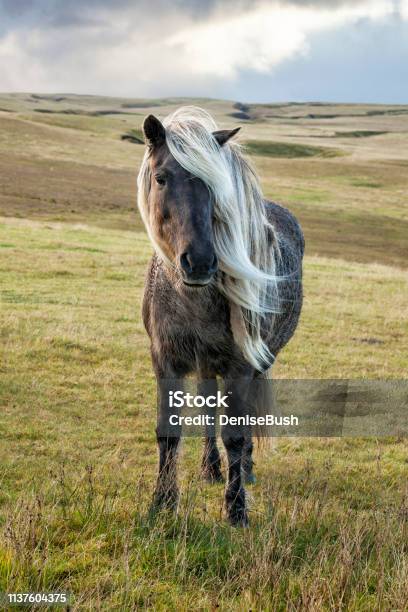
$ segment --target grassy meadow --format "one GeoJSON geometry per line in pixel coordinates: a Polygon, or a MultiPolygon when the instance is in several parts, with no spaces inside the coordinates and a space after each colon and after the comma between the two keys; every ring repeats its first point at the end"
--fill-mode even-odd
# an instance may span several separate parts
{"type": "Polygon", "coordinates": [[[155,415],[155,385],[140,309],[145,269],[152,251],[136,209],[136,174],[144,146],[121,138],[130,133],[137,138],[143,117],[151,111],[162,117],[185,102],[208,108],[222,127],[242,126],[240,138],[259,170],[266,195],[288,206],[301,220],[306,239],[304,311],[296,335],[279,357],[273,375],[279,378],[405,378],[408,365],[408,107],[310,104],[246,105],[214,100],[131,100],[69,95],[1,94],[0,99],[0,335],[0,591],[69,591],[72,595],[71,610],[300,610],[405,611],[408,604],[408,440],[404,438],[330,439],[280,439],[273,448],[258,448],[255,455],[257,484],[249,488],[251,528],[244,530],[229,528],[223,517],[223,485],[207,485],[200,479],[200,439],[184,439],[180,460],[181,507],[177,516],[150,517],[148,510],[156,474],[155,415]]]}

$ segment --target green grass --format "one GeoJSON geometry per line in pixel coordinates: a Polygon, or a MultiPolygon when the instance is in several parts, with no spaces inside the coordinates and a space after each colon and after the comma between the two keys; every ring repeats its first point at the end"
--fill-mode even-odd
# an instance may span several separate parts
{"type": "Polygon", "coordinates": [[[133,141],[136,144],[140,144],[144,145],[145,141],[143,133],[141,129],[131,129],[121,136],[122,140],[125,139],[133,141]]]}
{"type": "MultiPolygon", "coordinates": [[[[119,141],[123,132],[140,128],[141,118],[151,110],[162,115],[180,104],[180,100],[143,101],[71,96],[35,100],[27,94],[1,95],[0,105],[16,111],[0,117],[0,293],[0,439],[0,591],[71,591],[74,610],[300,610],[405,610],[408,598],[407,521],[408,443],[405,438],[353,439],[280,439],[275,447],[255,449],[257,483],[249,490],[251,527],[247,530],[231,529],[224,518],[222,485],[208,486],[200,480],[201,439],[184,439],[180,460],[181,507],[177,516],[148,514],[156,473],[155,417],[156,387],[140,313],[144,276],[151,249],[136,211],[135,179],[143,148],[119,141]],[[123,123],[123,115],[99,116],[33,113],[35,105],[93,111],[133,104],[136,116],[123,123]]],[[[295,336],[278,358],[274,372],[276,378],[405,378],[407,369],[407,204],[406,144],[398,108],[322,105],[322,113],[335,115],[336,130],[380,130],[370,111],[387,117],[390,145],[385,149],[384,139],[352,138],[337,146],[345,155],[328,156],[325,146],[303,158],[292,154],[309,148],[308,138],[321,136],[324,144],[330,119],[307,119],[313,105],[279,106],[279,113],[306,117],[290,124],[279,118],[268,118],[268,106],[250,105],[256,119],[244,127],[267,196],[285,202],[301,220],[306,239],[304,310],[295,336]]],[[[201,100],[222,126],[230,127],[233,103],[201,100]]]]}
{"type": "Polygon", "coordinates": [[[350,138],[362,138],[375,136],[387,134],[387,131],[363,130],[353,130],[349,131],[339,131],[335,133],[335,137],[350,138]]]}
{"type": "MultiPolygon", "coordinates": [[[[2,220],[0,238],[15,245],[4,250],[0,262],[2,292],[1,329],[3,354],[0,429],[3,441],[0,451],[1,472],[0,515],[2,542],[0,549],[0,590],[69,590],[75,596],[76,608],[129,609],[133,607],[173,608],[272,609],[302,608],[311,598],[324,607],[344,605],[351,609],[371,609],[381,601],[384,609],[401,609],[407,580],[406,550],[405,491],[408,446],[406,440],[280,440],[274,450],[259,449],[256,454],[258,484],[250,489],[252,526],[248,532],[231,529],[223,522],[222,487],[204,485],[199,478],[200,440],[186,439],[181,458],[182,505],[178,516],[149,517],[148,509],[155,478],[155,384],[151,370],[147,340],[139,316],[144,270],[151,251],[145,234],[65,224],[2,220]]],[[[306,262],[304,314],[295,338],[278,360],[275,376],[289,377],[404,376],[407,326],[400,314],[405,306],[406,274],[390,267],[308,257],[306,262]],[[383,344],[364,343],[365,337],[377,337],[383,344]]]]}
{"type": "Polygon", "coordinates": [[[327,157],[334,157],[340,154],[338,151],[334,149],[309,145],[280,142],[250,140],[245,143],[245,149],[252,155],[268,157],[299,158],[305,158],[318,156],[327,157]]]}
{"type": "Polygon", "coordinates": [[[352,185],[359,187],[374,189],[379,189],[383,187],[383,183],[374,181],[367,179],[355,179],[352,181],[352,185]]]}

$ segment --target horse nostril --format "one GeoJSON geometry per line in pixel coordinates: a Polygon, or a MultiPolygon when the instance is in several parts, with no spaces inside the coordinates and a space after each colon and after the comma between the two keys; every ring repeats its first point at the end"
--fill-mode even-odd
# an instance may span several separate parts
{"type": "Polygon", "coordinates": [[[208,255],[208,256],[200,254],[199,256],[196,254],[186,251],[180,257],[180,266],[182,271],[187,277],[202,278],[212,275],[216,272],[218,265],[218,260],[215,254],[208,255]]]}
{"type": "Polygon", "coordinates": [[[187,273],[191,273],[192,271],[191,259],[188,253],[186,252],[180,256],[180,264],[182,269],[187,273]]]}

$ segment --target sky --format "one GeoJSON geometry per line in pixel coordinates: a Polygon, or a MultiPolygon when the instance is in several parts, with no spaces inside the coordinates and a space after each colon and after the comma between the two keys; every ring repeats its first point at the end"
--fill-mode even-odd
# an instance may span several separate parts
{"type": "Polygon", "coordinates": [[[0,0],[0,92],[71,93],[134,97],[193,96],[230,99],[243,102],[316,101],[341,102],[408,103],[408,0],[37,0],[0,0]]]}

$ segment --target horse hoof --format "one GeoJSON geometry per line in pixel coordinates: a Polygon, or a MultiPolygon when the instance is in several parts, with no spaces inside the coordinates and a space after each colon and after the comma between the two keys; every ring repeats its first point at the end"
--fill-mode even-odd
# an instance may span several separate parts
{"type": "Polygon", "coordinates": [[[233,527],[242,528],[248,528],[249,526],[249,522],[248,515],[246,511],[247,510],[243,510],[238,512],[230,513],[228,517],[230,525],[233,527]]]}
{"type": "Polygon", "coordinates": [[[254,474],[252,473],[248,473],[250,474],[245,474],[245,480],[246,484],[251,484],[251,485],[256,483],[256,478],[254,474]]]}
{"type": "Polygon", "coordinates": [[[154,515],[163,510],[167,510],[172,512],[176,512],[177,510],[179,498],[178,492],[165,491],[167,492],[155,492],[150,508],[150,514],[154,515]]]}
{"type": "Polygon", "coordinates": [[[220,483],[224,483],[224,478],[220,470],[216,470],[206,469],[208,470],[203,470],[202,475],[202,476],[207,483],[212,484],[220,483]]]}
{"type": "Polygon", "coordinates": [[[225,498],[227,514],[230,525],[236,527],[249,527],[245,490],[241,488],[237,491],[227,489],[225,498]]]}

